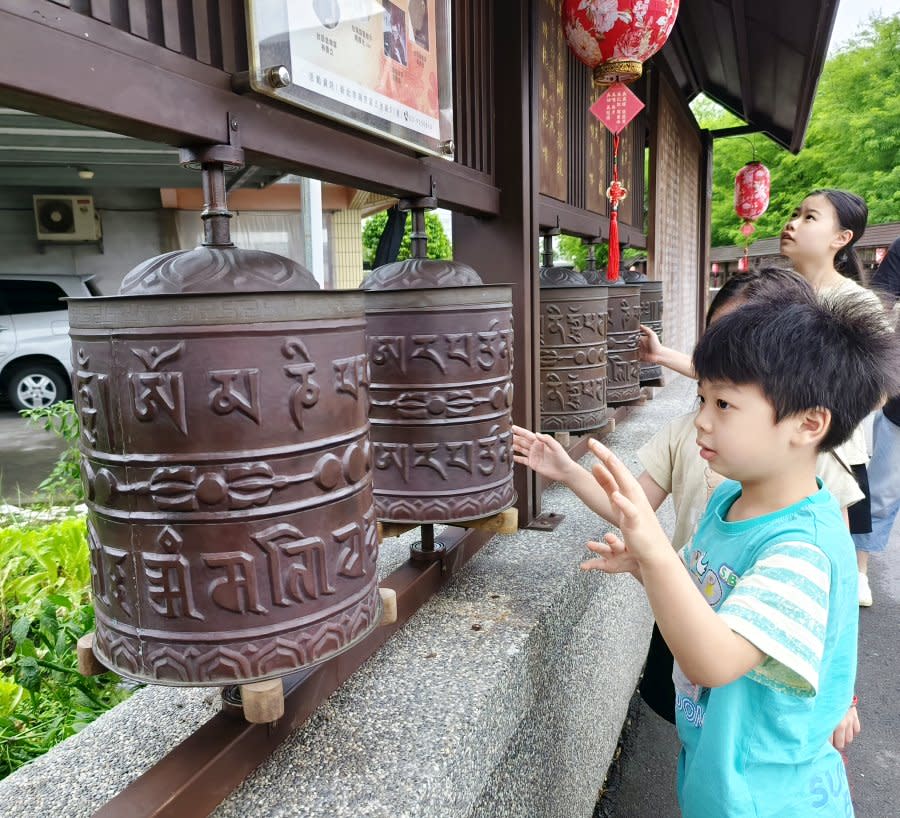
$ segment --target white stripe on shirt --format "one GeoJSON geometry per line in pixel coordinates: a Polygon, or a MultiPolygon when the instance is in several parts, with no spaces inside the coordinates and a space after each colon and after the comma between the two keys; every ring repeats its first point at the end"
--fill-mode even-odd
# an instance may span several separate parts
{"type": "Polygon", "coordinates": [[[812,653],[820,656],[823,650],[824,634],[824,626],[821,632],[821,636],[817,635],[803,623],[786,615],[772,606],[767,604],[752,596],[742,596],[736,593],[732,593],[723,604],[720,613],[750,621],[757,618],[765,620],[792,639],[801,644],[812,653]],[[749,618],[741,614],[741,609],[750,614],[749,618]]]}
{"type": "MultiPolygon", "coordinates": [[[[819,681],[818,669],[791,651],[782,643],[747,620],[730,616],[726,613],[721,615],[732,630],[748,640],[761,651],[807,683],[813,694],[818,693],[819,681]]],[[[754,675],[788,683],[763,670],[763,663],[754,669],[754,675]]],[[[800,690],[805,690],[798,685],[790,685],[800,690]]]]}
{"type": "MultiPolygon", "coordinates": [[[[772,569],[789,571],[812,583],[821,589],[825,595],[829,595],[831,582],[830,574],[822,570],[812,563],[800,557],[796,557],[783,554],[775,553],[761,559],[753,567],[754,572],[761,570],[772,569]]],[[[813,546],[808,547],[821,556],[821,551],[813,546]]],[[[804,544],[798,543],[783,543],[793,547],[804,544]]]]}
{"type": "Polygon", "coordinates": [[[815,601],[807,594],[800,591],[796,585],[769,576],[753,573],[741,579],[738,587],[744,589],[757,589],[770,592],[785,600],[808,615],[813,620],[823,627],[827,626],[827,609],[815,601]]]}

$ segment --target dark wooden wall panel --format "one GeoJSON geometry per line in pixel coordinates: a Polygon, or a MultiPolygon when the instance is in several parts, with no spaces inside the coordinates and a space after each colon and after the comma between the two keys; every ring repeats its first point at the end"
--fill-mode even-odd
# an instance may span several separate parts
{"type": "MultiPolygon", "coordinates": [[[[607,164],[609,152],[608,131],[589,111],[585,117],[586,163],[586,192],[585,207],[590,211],[604,216],[608,216],[608,201],[605,193],[608,186],[608,173],[607,164]]],[[[587,110],[598,95],[589,76],[583,86],[582,104],[587,110]]]]}
{"type": "Polygon", "coordinates": [[[452,35],[454,86],[453,90],[454,126],[456,150],[455,161],[466,167],[489,175],[493,173],[494,153],[493,137],[494,125],[493,77],[492,73],[494,9],[492,0],[452,0],[452,35]]]}
{"type": "Polygon", "coordinates": [[[84,13],[99,21],[107,23],[111,23],[112,21],[110,0],[91,0],[88,6],[84,13]]]}
{"type": "MultiPolygon", "coordinates": [[[[609,208],[606,192],[611,176],[612,136],[588,110],[604,90],[593,86],[591,70],[573,56],[566,43],[560,19],[561,0],[536,0],[535,28],[532,41],[532,67],[538,78],[538,93],[531,103],[537,107],[536,117],[539,145],[539,219],[542,227],[560,226],[564,232],[585,237],[608,236],[609,208]]],[[[640,247],[646,244],[643,221],[643,162],[646,124],[633,123],[623,134],[620,152],[620,178],[629,191],[629,197],[619,206],[622,242],[640,247]]],[[[642,99],[646,97],[644,81],[639,81],[630,88],[642,99]]]]}
{"type": "Polygon", "coordinates": [[[561,0],[541,0],[538,9],[538,22],[537,45],[539,60],[539,77],[540,83],[538,103],[539,141],[539,187],[540,193],[567,202],[568,178],[573,168],[569,166],[567,127],[569,114],[568,95],[569,82],[568,53],[560,22],[560,12],[561,0]]]}
{"type": "Polygon", "coordinates": [[[567,141],[568,168],[567,181],[567,202],[573,206],[582,209],[586,207],[586,194],[588,151],[589,147],[585,136],[587,132],[587,119],[592,117],[585,102],[587,98],[585,89],[590,83],[587,67],[567,52],[567,80],[566,87],[568,106],[568,126],[571,130],[571,137],[567,141]]]}
{"type": "Polygon", "coordinates": [[[246,25],[243,0],[49,0],[55,4],[109,25],[113,28],[213,67],[232,73],[246,70],[248,66],[246,25]]]}
{"type": "Polygon", "coordinates": [[[655,107],[651,145],[651,188],[650,237],[648,273],[651,279],[662,279],[665,305],[664,328],[666,343],[676,349],[689,352],[696,342],[699,317],[703,304],[699,296],[697,278],[701,275],[699,243],[705,217],[704,193],[706,150],[703,137],[688,107],[671,78],[656,70],[654,77],[652,100],[655,107]]]}

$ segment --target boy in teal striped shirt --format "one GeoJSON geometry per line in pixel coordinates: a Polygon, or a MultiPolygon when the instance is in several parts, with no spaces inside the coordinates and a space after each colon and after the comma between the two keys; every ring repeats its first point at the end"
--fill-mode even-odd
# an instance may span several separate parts
{"type": "Polygon", "coordinates": [[[701,457],[727,480],[715,490],[692,540],[677,554],[672,550],[639,484],[612,452],[595,441],[590,446],[600,461],[593,472],[618,512],[624,542],[613,534],[588,546],[599,556],[582,567],[610,572],[630,571],[643,583],[660,630],[675,657],[676,721],[682,744],[678,774],[678,799],[684,818],[853,816],[853,809],[842,759],[828,740],[852,700],[856,666],[858,612],[854,548],[837,503],[816,477],[816,455],[841,443],[886,394],[896,393],[900,359],[896,339],[865,304],[850,301],[832,306],[787,302],[747,305],[720,319],[702,338],[693,355],[701,405],[695,421],[701,457]]]}

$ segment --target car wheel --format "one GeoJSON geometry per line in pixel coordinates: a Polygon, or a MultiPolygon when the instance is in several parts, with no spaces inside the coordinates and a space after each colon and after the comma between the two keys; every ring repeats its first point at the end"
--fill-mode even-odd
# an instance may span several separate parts
{"type": "Polygon", "coordinates": [[[38,364],[30,366],[23,366],[14,372],[8,382],[7,394],[15,410],[42,408],[68,398],[69,388],[65,377],[58,371],[50,367],[38,364]]]}

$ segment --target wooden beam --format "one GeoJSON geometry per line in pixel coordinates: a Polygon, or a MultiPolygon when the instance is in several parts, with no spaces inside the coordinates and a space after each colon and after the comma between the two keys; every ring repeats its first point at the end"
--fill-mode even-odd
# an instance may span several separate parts
{"type": "Polygon", "coordinates": [[[259,96],[235,94],[230,88],[230,75],[44,0],[23,4],[16,0],[0,0],[0,27],[5,45],[0,51],[0,104],[176,147],[229,143],[228,116],[237,120],[247,163],[305,175],[340,184],[363,185],[376,192],[402,197],[431,195],[433,179],[440,204],[473,214],[499,213],[500,193],[490,177],[444,160],[417,157],[412,151],[373,140],[368,136],[259,96]]]}
{"type": "Polygon", "coordinates": [[[744,0],[731,0],[731,18],[735,49],[735,53],[738,69],[740,92],[744,120],[751,121],[755,119],[751,96],[752,79],[750,68],[750,58],[746,20],[746,12],[744,0]]]}

